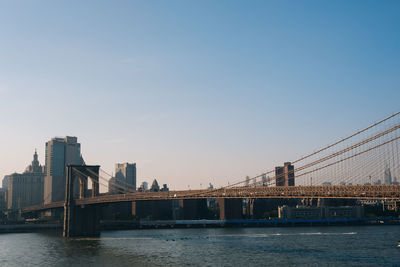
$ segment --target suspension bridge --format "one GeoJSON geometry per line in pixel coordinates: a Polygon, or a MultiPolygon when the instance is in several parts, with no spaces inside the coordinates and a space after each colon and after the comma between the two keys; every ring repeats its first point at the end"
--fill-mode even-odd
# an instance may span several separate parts
{"type": "Polygon", "coordinates": [[[290,174],[294,180],[294,186],[280,186],[277,182],[279,174],[275,168],[258,175],[235,181],[223,187],[212,189],[154,192],[138,192],[128,184],[121,182],[110,182],[111,176],[98,166],[68,166],[65,201],[46,203],[46,199],[50,196],[45,196],[45,204],[23,208],[20,212],[25,213],[35,212],[64,207],[64,235],[71,236],[66,229],[74,228],[73,217],[83,216],[87,220],[91,220],[87,212],[73,215],[75,207],[85,208],[107,203],[132,202],[163,200],[195,200],[215,198],[228,200],[232,199],[255,198],[294,198],[367,199],[400,201],[400,187],[399,182],[400,174],[399,165],[400,111],[350,135],[297,159],[291,161],[294,167],[290,174]],[[118,194],[111,195],[98,193],[101,186],[107,189],[110,184],[118,194]],[[79,192],[74,192],[74,183],[79,183],[79,192]],[[88,181],[91,181],[91,190],[88,189],[88,181]]]}

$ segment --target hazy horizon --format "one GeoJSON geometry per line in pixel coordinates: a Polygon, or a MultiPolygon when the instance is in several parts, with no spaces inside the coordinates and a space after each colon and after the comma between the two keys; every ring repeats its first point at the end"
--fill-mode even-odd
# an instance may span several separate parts
{"type": "Polygon", "coordinates": [[[210,183],[219,186],[270,170],[275,166],[298,158],[399,111],[400,89],[400,43],[399,26],[400,2],[392,1],[381,3],[371,1],[299,2],[254,1],[246,4],[240,1],[204,1],[200,2],[170,1],[120,1],[112,4],[106,1],[71,1],[65,2],[43,1],[0,1],[0,106],[2,128],[0,132],[0,178],[14,172],[22,173],[31,160],[36,147],[43,166],[45,142],[56,136],[77,136],[86,164],[99,164],[108,173],[114,172],[114,163],[137,162],[137,184],[155,179],[161,184],[167,183],[171,189],[204,188],[210,183]]]}

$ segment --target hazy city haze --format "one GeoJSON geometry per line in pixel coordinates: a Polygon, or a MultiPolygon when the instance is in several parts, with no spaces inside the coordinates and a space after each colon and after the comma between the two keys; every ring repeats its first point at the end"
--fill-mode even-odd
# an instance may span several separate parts
{"type": "Polygon", "coordinates": [[[399,2],[345,1],[326,2],[310,1],[301,3],[254,1],[245,6],[239,1],[203,1],[199,2],[173,1],[120,1],[116,3],[105,1],[70,1],[66,2],[42,1],[0,1],[0,110],[1,114],[0,149],[0,176],[22,171],[31,162],[33,150],[37,148],[40,163],[44,163],[45,143],[55,136],[78,136],[82,154],[87,164],[98,164],[111,173],[116,162],[137,162],[137,184],[156,178],[174,189],[204,188],[212,181],[216,186],[257,174],[294,159],[370,124],[371,118],[377,121],[398,110],[400,95],[400,69],[399,2]]]}

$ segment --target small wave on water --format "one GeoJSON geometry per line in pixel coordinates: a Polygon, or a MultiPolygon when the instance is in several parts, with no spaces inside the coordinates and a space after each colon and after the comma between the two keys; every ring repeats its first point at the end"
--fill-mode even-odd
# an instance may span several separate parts
{"type": "Polygon", "coordinates": [[[358,233],[356,232],[351,232],[335,233],[328,233],[316,232],[314,233],[300,233],[297,235],[354,235],[358,233]]]}
{"type": "Polygon", "coordinates": [[[105,240],[150,240],[154,238],[146,237],[84,237],[82,238],[73,238],[70,240],[75,241],[88,241],[105,240]]]}
{"type": "Polygon", "coordinates": [[[355,235],[358,233],[356,232],[351,232],[333,233],[313,232],[309,232],[311,233],[282,233],[262,234],[231,234],[215,235],[218,237],[240,237],[257,238],[264,237],[283,236],[289,236],[308,235],[355,235]]]}

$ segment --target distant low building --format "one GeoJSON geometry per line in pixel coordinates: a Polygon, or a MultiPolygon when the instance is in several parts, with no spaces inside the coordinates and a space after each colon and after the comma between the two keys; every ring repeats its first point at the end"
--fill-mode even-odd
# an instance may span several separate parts
{"type": "Polygon", "coordinates": [[[151,192],[156,192],[160,191],[160,188],[156,179],[154,179],[152,185],[150,189],[151,192]]]}
{"type": "Polygon", "coordinates": [[[155,179],[154,179],[150,188],[148,188],[148,183],[146,182],[142,182],[141,186],[138,189],[139,192],[144,192],[148,191],[153,192],[164,192],[169,191],[167,184],[163,184],[163,185],[164,186],[160,187],[157,180],[155,179]]]}
{"type": "Polygon", "coordinates": [[[163,184],[163,186],[160,191],[166,192],[164,191],[169,191],[169,187],[168,189],[167,184],[163,184]]]}
{"type": "Polygon", "coordinates": [[[143,183],[142,181],[142,183],[138,189],[139,192],[143,192],[148,191],[148,183],[144,181],[143,183]]]}
{"type": "Polygon", "coordinates": [[[148,190],[148,183],[144,181],[143,183],[142,181],[142,186],[144,190],[148,190]]]}
{"type": "Polygon", "coordinates": [[[38,205],[43,203],[43,189],[44,173],[25,173],[21,174],[15,173],[10,176],[10,181],[8,189],[8,199],[7,203],[8,205],[8,209],[18,209],[29,206],[38,205]]]}

